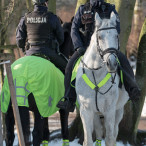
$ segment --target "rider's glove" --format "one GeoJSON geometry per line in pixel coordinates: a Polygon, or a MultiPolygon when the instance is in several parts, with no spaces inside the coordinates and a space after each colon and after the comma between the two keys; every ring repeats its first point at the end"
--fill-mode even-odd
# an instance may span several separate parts
{"type": "Polygon", "coordinates": [[[84,55],[85,51],[86,51],[85,47],[81,47],[77,48],[77,51],[80,56],[84,55]]]}

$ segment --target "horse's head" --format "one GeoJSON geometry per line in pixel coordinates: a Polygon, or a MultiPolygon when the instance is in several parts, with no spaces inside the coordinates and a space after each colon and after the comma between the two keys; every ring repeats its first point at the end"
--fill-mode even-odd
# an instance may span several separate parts
{"type": "Polygon", "coordinates": [[[117,55],[119,47],[119,42],[118,33],[116,29],[116,15],[112,11],[110,18],[111,19],[101,19],[98,14],[97,12],[95,15],[95,23],[96,29],[95,27],[96,34],[97,46],[99,54],[101,58],[106,64],[109,73],[110,72],[116,72],[118,64],[117,61],[117,55]]]}

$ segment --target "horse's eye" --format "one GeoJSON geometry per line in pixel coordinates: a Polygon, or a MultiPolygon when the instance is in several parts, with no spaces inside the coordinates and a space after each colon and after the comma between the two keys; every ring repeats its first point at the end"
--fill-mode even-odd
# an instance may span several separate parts
{"type": "Polygon", "coordinates": [[[98,39],[101,40],[101,36],[99,36],[98,39]]]}

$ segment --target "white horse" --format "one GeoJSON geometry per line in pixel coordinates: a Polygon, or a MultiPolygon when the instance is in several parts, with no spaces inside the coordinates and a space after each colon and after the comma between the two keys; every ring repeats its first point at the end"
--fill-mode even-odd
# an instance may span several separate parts
{"type": "Polygon", "coordinates": [[[117,72],[117,68],[118,64],[117,57],[119,46],[118,34],[116,28],[116,16],[112,11],[110,19],[101,19],[97,13],[95,15],[95,30],[91,38],[90,44],[86,52],[83,57],[77,72],[76,81],[76,89],[78,100],[80,107],[80,115],[82,120],[84,132],[84,139],[83,146],[93,146],[92,134],[94,129],[95,131],[97,140],[96,145],[101,146],[101,142],[103,134],[103,129],[99,115],[99,111],[104,117],[104,124],[106,131],[105,140],[106,146],[115,146],[116,140],[118,133],[118,126],[123,116],[123,110],[125,105],[129,98],[128,94],[123,85],[121,89],[118,87],[120,78],[117,72]]]}

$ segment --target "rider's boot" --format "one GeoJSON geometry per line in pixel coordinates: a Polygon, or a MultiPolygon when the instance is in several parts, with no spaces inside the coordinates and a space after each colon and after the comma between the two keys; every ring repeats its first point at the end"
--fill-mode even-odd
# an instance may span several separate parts
{"type": "Polygon", "coordinates": [[[76,99],[76,92],[74,88],[70,86],[67,90],[66,88],[66,93],[64,97],[63,96],[59,102],[58,101],[57,107],[61,109],[67,110],[69,112],[73,112],[75,108],[76,103],[75,105],[76,99]],[[64,99],[64,101],[61,100],[64,99]]]}
{"type": "Polygon", "coordinates": [[[69,140],[67,139],[63,139],[63,143],[62,146],[69,146],[69,140]]]}

